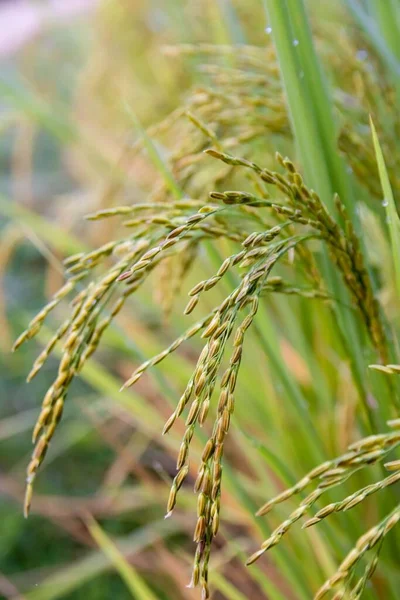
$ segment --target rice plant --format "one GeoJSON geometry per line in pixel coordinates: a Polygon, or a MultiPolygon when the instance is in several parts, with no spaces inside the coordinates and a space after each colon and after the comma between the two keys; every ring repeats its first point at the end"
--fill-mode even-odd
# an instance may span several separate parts
{"type": "MultiPolygon", "coordinates": [[[[193,486],[197,507],[193,527],[194,555],[190,587],[200,586],[202,599],[210,598],[210,564],[224,518],[224,480],[233,491],[236,504],[259,505],[257,515],[264,541],[250,540],[247,565],[260,564],[270,549],[292,598],[395,598],[398,587],[397,540],[391,532],[400,519],[398,489],[400,462],[393,454],[400,443],[397,293],[399,289],[398,147],[399,121],[396,110],[400,62],[394,38],[400,31],[397,2],[345,2],[335,18],[348,24],[338,32],[323,31],[324,22],[316,20],[313,35],[304,1],[265,0],[267,27],[259,46],[234,42],[181,44],[163,48],[170,61],[185,57],[198,66],[202,79],[171,114],[145,129],[131,106],[123,104],[124,116],[139,133],[136,142],[123,151],[133,168],[146,160],[145,194],[136,194],[129,183],[119,182],[108,203],[88,214],[88,221],[109,223],[107,240],[93,250],[77,252],[64,260],[66,282],[16,339],[14,351],[36,336],[47,341],[28,375],[28,381],[39,375],[52,353],[59,357],[57,371],[46,393],[33,432],[34,449],[27,470],[24,514],[28,515],[33,499],[34,483],[61,420],[70,389],[108,338],[124,321],[120,318],[145,302],[151,288],[167,334],[159,330],[160,341],[169,336],[168,323],[178,324],[181,334],[135,367],[121,389],[133,389],[190,347],[184,379],[175,367],[161,371],[173,385],[175,404],[160,434],[171,435],[175,427],[182,434],[165,512],[172,521],[181,496],[193,486]],[[308,532],[298,532],[290,555],[280,554],[299,520],[308,532]],[[308,550],[318,566],[318,572],[308,574],[301,557],[308,550]],[[235,430],[243,436],[236,452],[230,450],[229,439],[235,430]],[[54,313],[61,320],[50,334],[45,326],[54,313]],[[294,356],[282,351],[284,339],[296,350],[294,356]],[[280,503],[292,503],[299,498],[285,515],[280,503]],[[185,296],[184,316],[175,316],[185,296]],[[257,491],[257,480],[264,482],[262,499],[257,491]],[[285,469],[301,478],[284,477],[285,469]],[[263,463],[261,448],[269,459],[263,463]]],[[[284,597],[284,587],[266,582],[268,597],[284,597]]],[[[232,518],[223,534],[235,540],[232,518]]],[[[95,533],[109,549],[108,542],[93,525],[95,533]]]]}

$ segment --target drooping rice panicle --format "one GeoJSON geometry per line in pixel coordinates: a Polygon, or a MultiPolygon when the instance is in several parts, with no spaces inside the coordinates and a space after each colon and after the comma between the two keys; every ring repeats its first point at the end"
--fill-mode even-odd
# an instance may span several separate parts
{"type": "MultiPolygon", "coordinates": [[[[394,510],[377,525],[372,528],[359,538],[353,549],[349,552],[340,565],[336,573],[327,580],[314,596],[314,600],[319,600],[338,585],[343,585],[350,576],[358,563],[364,556],[369,551],[377,546],[380,548],[390,530],[400,521],[400,506],[397,506],[394,510]]],[[[376,566],[374,559],[366,571],[368,578],[370,571],[374,570],[376,566]]],[[[355,593],[361,593],[364,582],[360,584],[360,589],[355,588],[355,593]]],[[[375,555],[375,559],[379,555],[375,555]]]]}
{"type": "MultiPolygon", "coordinates": [[[[288,216],[295,222],[317,229],[327,244],[332,258],[341,272],[345,283],[364,320],[372,341],[383,363],[387,362],[388,353],[386,337],[383,326],[379,308],[368,273],[365,267],[358,239],[344,207],[337,195],[335,201],[340,214],[345,220],[345,230],[341,229],[328,212],[318,195],[304,185],[301,175],[297,171],[293,163],[288,158],[284,159],[277,152],[277,158],[288,173],[287,179],[278,173],[261,167],[252,162],[214,150],[208,150],[207,153],[233,166],[241,166],[251,169],[265,182],[276,187],[285,195],[291,206],[290,208],[260,200],[260,205],[268,206],[288,216]]],[[[219,195],[212,194],[212,198],[220,197],[225,203],[257,203],[257,198],[251,195],[232,192],[219,195]]]]}
{"type": "Polygon", "coordinates": [[[47,317],[63,299],[71,293],[82,278],[82,274],[69,279],[59,291],[55,293],[52,299],[30,322],[27,329],[18,337],[13,346],[12,350],[15,351],[26,341],[31,339],[38,334],[44,322],[47,317]]]}
{"type": "MultiPolygon", "coordinates": [[[[360,440],[349,446],[347,453],[331,461],[327,461],[314,469],[294,486],[286,490],[262,506],[257,513],[259,516],[266,515],[275,505],[287,500],[303,491],[306,487],[319,480],[317,486],[300,504],[271,534],[268,539],[263,542],[260,549],[253,554],[247,561],[249,565],[255,562],[268,550],[280,542],[283,536],[287,533],[294,523],[304,516],[321,497],[328,490],[344,483],[347,479],[361,468],[380,462],[395,448],[400,444],[400,433],[390,433],[375,435],[360,440]]],[[[347,511],[362,502],[371,495],[400,481],[400,470],[398,470],[398,461],[386,463],[388,470],[394,470],[395,472],[382,480],[358,490],[342,500],[328,504],[317,512],[315,516],[304,522],[303,528],[311,527],[336,512],[347,511]]],[[[348,569],[339,568],[338,580],[333,576],[320,591],[321,597],[338,582],[342,582],[348,574],[348,569]]],[[[348,565],[345,560],[343,565],[349,567],[354,564],[348,565]]]]}
{"type": "MultiPolygon", "coordinates": [[[[189,472],[190,445],[197,427],[206,425],[210,413],[216,416],[204,448],[194,487],[198,497],[194,539],[196,547],[191,584],[202,586],[202,598],[209,598],[208,571],[212,543],[219,530],[224,447],[236,401],[235,394],[246,333],[253,324],[262,299],[271,292],[335,302],[325,285],[308,241],[326,247],[347,288],[382,364],[370,366],[389,374],[400,372],[398,365],[389,364],[387,341],[380,310],[355,228],[338,195],[334,197],[338,219],[326,208],[317,192],[307,187],[293,162],[277,153],[278,171],[263,167],[250,160],[249,142],[265,138],[266,132],[292,137],[277,62],[272,46],[268,46],[266,62],[264,48],[203,45],[197,46],[184,45],[172,52],[222,58],[234,54],[234,68],[221,64],[201,66],[210,83],[196,90],[183,107],[150,131],[153,136],[173,135],[175,140],[166,162],[180,189],[188,189],[188,198],[173,198],[167,180],[156,181],[147,202],[103,208],[87,217],[92,221],[116,216],[124,233],[96,250],[74,255],[65,261],[68,282],[35,318],[16,342],[15,348],[36,335],[46,317],[73,290],[77,291],[72,307],[72,315],[62,323],[35,362],[28,380],[37,374],[60,339],[65,342],[56,378],[45,396],[33,436],[36,445],[28,468],[25,515],[29,510],[35,478],[59,422],[70,385],[99,346],[103,335],[129,299],[147,280],[153,272],[157,273],[157,296],[167,317],[186,274],[196,260],[203,242],[229,242],[232,249],[213,274],[191,288],[185,314],[192,313],[203,293],[219,286],[224,275],[232,274],[233,290],[222,302],[178,337],[166,349],[136,368],[123,387],[134,385],[150,367],[155,366],[198,333],[205,342],[188,383],[164,427],[164,435],[183,414],[186,426],[177,458],[177,474],[173,479],[167,505],[167,517],[173,512],[179,492],[189,472]],[[208,179],[212,205],[204,206],[203,169],[209,167],[204,153],[216,158],[208,179]],[[287,282],[286,277],[270,274],[278,266],[293,268],[300,281],[287,282]],[[245,190],[224,189],[242,166],[245,190]],[[229,154],[230,150],[243,154],[243,158],[229,154]],[[227,359],[228,365],[222,374],[222,366],[227,359]]],[[[327,490],[340,485],[363,467],[383,461],[400,441],[397,431],[364,438],[352,445],[344,455],[317,466],[292,487],[265,504],[259,511],[260,516],[314,483],[316,487],[276,529],[249,560],[250,564],[279,542],[300,519],[316,504],[327,490]]],[[[399,518],[398,510],[362,538],[315,598],[320,598],[338,584],[348,582],[354,567],[367,551],[380,543],[399,518]]],[[[321,509],[303,525],[312,526],[334,513],[349,510],[376,492],[395,484],[400,478],[398,460],[385,463],[391,475],[321,509]]],[[[342,128],[338,139],[343,152],[352,156],[350,161],[361,186],[372,157],[366,149],[367,161],[353,157],[355,147],[360,154],[365,138],[362,128],[353,134],[342,128]]],[[[378,553],[369,563],[351,593],[358,599],[376,566],[378,553]]],[[[138,154],[145,143],[140,138],[131,154],[138,154]]],[[[345,101],[340,93],[336,99],[339,112],[345,101]]]]}

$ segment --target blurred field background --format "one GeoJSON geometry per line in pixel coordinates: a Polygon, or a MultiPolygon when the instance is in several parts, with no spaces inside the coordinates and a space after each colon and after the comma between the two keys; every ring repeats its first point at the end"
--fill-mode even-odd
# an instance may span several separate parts
{"type": "MultiPolygon", "coordinates": [[[[31,384],[25,384],[25,377],[55,324],[50,320],[39,337],[14,355],[9,353],[14,339],[63,282],[62,260],[69,254],[98,247],[117,236],[115,221],[86,222],[84,215],[114,205],[167,198],[171,188],[162,164],[173,162],[172,174],[190,196],[207,201],[208,192],[232,176],[229,169],[217,170],[209,158],[195,157],[211,144],[178,110],[182,106],[213,121],[211,102],[218,104],[218,89],[229,97],[243,90],[243,104],[228,106],[216,126],[237,152],[269,166],[273,151],[302,153],[293,142],[263,2],[235,0],[110,0],[95,2],[0,2],[0,22],[4,30],[0,47],[0,597],[32,600],[134,598],[138,600],[199,599],[199,591],[189,589],[196,501],[190,485],[183,488],[173,518],[163,520],[183,425],[162,438],[163,425],[186,383],[201,346],[199,340],[187,344],[129,390],[118,390],[139,362],[162,350],[194,321],[182,316],[187,289],[216,270],[214,257],[203,250],[175,298],[177,263],[156,275],[127,306],[69,394],[63,419],[37,481],[30,518],[25,520],[22,513],[25,473],[31,450],[31,430],[57,364],[52,357],[31,384]],[[252,85],[266,101],[260,110],[245,94],[252,85]],[[233,43],[258,47],[231,54],[225,49],[233,43]],[[162,128],[153,127],[174,111],[177,121],[162,128]],[[166,163],[153,161],[151,146],[166,163]],[[145,127],[153,145],[146,145],[145,127]]],[[[332,572],[355,538],[376,522],[383,509],[371,500],[359,510],[357,520],[346,514],[316,530],[292,531],[288,541],[248,569],[244,560],[285,516],[284,508],[262,520],[253,516],[260,505],[325,458],[341,454],[357,434],[369,433],[347,359],[332,332],[332,318],[326,305],[315,300],[273,297],[259,319],[264,335],[251,334],[239,383],[237,410],[226,453],[221,531],[214,543],[210,577],[214,600],[306,600],[332,572]]],[[[319,56],[333,90],[341,134],[339,140],[357,196],[357,210],[366,232],[371,269],[379,274],[380,299],[395,331],[399,323],[388,239],[368,121],[371,108],[386,133],[384,147],[396,197],[399,190],[398,117],[385,106],[378,76],[388,66],[349,4],[309,0],[308,8],[319,56]],[[348,134],[353,118],[355,136],[348,134]]],[[[395,559],[400,539],[394,535],[383,551],[384,564],[364,598],[398,599],[400,577],[395,559]]],[[[378,391],[388,394],[383,376],[366,374],[369,408],[380,425],[390,414],[389,410],[376,411],[378,391]]],[[[203,315],[225,296],[228,284],[203,300],[203,315]]],[[[365,367],[376,359],[366,343],[358,356],[365,367]]],[[[200,458],[201,437],[194,439],[194,462],[200,458]]],[[[392,497],[387,490],[382,504],[391,507],[392,497]]],[[[218,249],[224,257],[230,253],[222,240],[218,249]]],[[[369,476],[359,475],[357,483],[365,485],[369,476]]]]}

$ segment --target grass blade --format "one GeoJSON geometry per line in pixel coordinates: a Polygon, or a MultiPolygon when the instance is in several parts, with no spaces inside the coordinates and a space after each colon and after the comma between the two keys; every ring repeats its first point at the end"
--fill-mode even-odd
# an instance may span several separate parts
{"type": "Polygon", "coordinates": [[[378,137],[372,118],[370,116],[370,123],[374,147],[384,199],[383,204],[386,209],[388,226],[391,243],[397,293],[400,297],[400,222],[395,203],[393,193],[388,174],[383,154],[378,137]]]}
{"type": "Polygon", "coordinates": [[[91,517],[87,519],[87,526],[92,536],[100,548],[113,564],[130,591],[133,599],[140,600],[158,600],[147,584],[134,568],[127,561],[123,554],[94,519],[91,517]]]}

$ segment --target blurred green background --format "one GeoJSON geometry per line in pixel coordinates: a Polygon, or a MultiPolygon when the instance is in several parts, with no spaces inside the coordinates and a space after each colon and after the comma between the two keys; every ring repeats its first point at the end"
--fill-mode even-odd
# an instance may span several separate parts
{"type": "MultiPolygon", "coordinates": [[[[66,255],[113,240],[114,223],[86,223],[83,215],[111,205],[148,199],[156,171],[147,153],[135,151],[135,141],[149,128],[182,105],[196,107],[207,86],[219,85],[228,98],[250,84],[248,78],[238,79],[231,55],[211,50],[207,45],[256,45],[251,68],[267,71],[258,93],[271,99],[274,120],[250,105],[244,128],[260,128],[254,138],[243,142],[244,154],[269,165],[273,150],[302,154],[292,139],[263,2],[234,0],[110,0],[91,2],[0,2],[0,21],[5,29],[0,54],[0,597],[32,600],[129,598],[170,600],[199,598],[199,591],[184,588],[190,579],[195,499],[188,485],[172,518],[163,520],[182,427],[166,439],[161,437],[162,425],[191,371],[201,344],[194,342],[129,391],[119,392],[120,386],[140,361],[163,349],[188,325],[181,316],[189,286],[213,272],[212,260],[204,253],[188,278],[183,295],[170,305],[153,281],[134,299],[71,390],[63,419],[37,481],[30,519],[22,518],[25,471],[31,451],[31,432],[42,399],[54,374],[56,359],[52,358],[29,386],[24,379],[54,324],[15,354],[9,353],[13,340],[63,282],[61,261],[66,255]],[[216,63],[227,72],[226,78],[209,70],[216,63]],[[113,542],[121,551],[115,556],[113,542]]],[[[305,400],[323,449],[322,458],[344,451],[358,427],[357,389],[341,351],[331,338],[332,319],[325,304],[308,313],[309,301],[287,298],[271,301],[261,319],[267,341],[252,337],[239,386],[240,404],[227,455],[227,478],[223,507],[223,525],[215,543],[211,579],[214,600],[309,598],[349,547],[350,532],[359,534],[375,522],[380,509],[371,502],[356,524],[346,514],[336,518],[341,526],[295,533],[286,547],[248,570],[244,559],[285,515],[280,508],[270,522],[253,518],[259,505],[316,464],[307,451],[307,425],[299,423],[294,405],[305,400]],[[304,569],[305,553],[310,553],[310,569],[304,569]]],[[[355,187],[360,218],[374,244],[368,253],[373,270],[379,273],[385,315],[398,321],[392,269],[384,259],[390,256],[368,123],[370,109],[379,113],[394,191],[398,194],[398,117],[386,107],[378,78],[391,69],[389,57],[399,54],[399,44],[373,11],[372,3],[319,1],[307,2],[317,50],[333,95],[349,177],[355,187]],[[360,7],[386,35],[387,56],[360,19],[360,7]],[[352,120],[356,136],[347,135],[352,120]]],[[[397,564],[389,557],[383,570],[392,583],[386,588],[378,576],[365,598],[396,598],[400,583],[397,564]]],[[[207,166],[182,177],[192,194],[208,200],[207,166]]],[[[161,155],[171,156],[184,172],[185,143],[177,149],[174,139],[155,142],[161,155]]],[[[365,365],[373,361],[369,347],[359,349],[365,365]]],[[[193,150],[187,143],[186,154],[191,156],[210,145],[204,142],[193,150]]],[[[204,306],[209,309],[222,291],[212,291],[204,306]]],[[[233,137],[237,132],[228,115],[226,130],[233,137]]],[[[370,389],[385,388],[378,374],[370,389]]],[[[376,396],[367,397],[374,411],[376,396]]],[[[195,460],[202,446],[197,439],[195,460]]]]}

